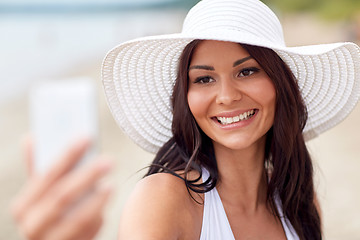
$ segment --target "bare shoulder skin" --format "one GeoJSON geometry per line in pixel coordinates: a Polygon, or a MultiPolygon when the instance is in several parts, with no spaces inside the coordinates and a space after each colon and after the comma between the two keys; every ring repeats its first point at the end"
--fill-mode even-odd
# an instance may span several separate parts
{"type": "MultiPolygon", "coordinates": [[[[158,173],[146,177],[139,181],[124,208],[120,223],[119,234],[119,239],[136,240],[148,240],[155,239],[159,240],[164,239],[170,240],[187,239],[199,239],[201,230],[203,205],[196,203],[190,196],[183,180],[168,173],[158,173]]],[[[193,195],[197,201],[202,202],[201,196],[193,192],[193,195]]]]}

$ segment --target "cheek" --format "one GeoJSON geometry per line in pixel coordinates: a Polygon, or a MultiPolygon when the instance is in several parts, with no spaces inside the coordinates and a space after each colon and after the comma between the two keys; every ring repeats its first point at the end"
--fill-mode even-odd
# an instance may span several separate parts
{"type": "Polygon", "coordinates": [[[263,95],[264,103],[270,107],[269,111],[274,112],[276,112],[275,111],[276,93],[274,85],[271,83],[269,83],[266,87],[264,91],[263,90],[263,95]]]}
{"type": "Polygon", "coordinates": [[[264,108],[264,112],[267,114],[267,118],[270,122],[271,120],[271,125],[273,124],[275,112],[276,100],[276,91],[274,85],[270,79],[266,84],[263,85],[261,96],[262,96],[262,104],[264,108]]]}
{"type": "Polygon", "coordinates": [[[189,90],[187,97],[188,100],[188,104],[191,112],[195,118],[199,113],[201,110],[200,106],[199,108],[200,102],[200,96],[197,94],[189,90]]]}
{"type": "Polygon", "coordinates": [[[267,119],[271,118],[272,121],[274,118],[276,102],[276,92],[275,87],[273,83],[270,79],[265,79],[267,80],[260,81],[258,85],[253,88],[252,89],[252,95],[257,97],[256,101],[262,106],[263,111],[266,115],[267,119]]]}
{"type": "Polygon", "coordinates": [[[255,92],[256,90],[256,95],[261,96],[260,98],[259,96],[259,101],[265,103],[263,104],[275,102],[276,96],[275,86],[271,80],[267,78],[260,82],[258,82],[258,87],[257,85],[254,89],[255,92]]]}
{"type": "Polygon", "coordinates": [[[206,115],[206,107],[207,101],[206,94],[203,94],[202,91],[194,91],[190,89],[189,89],[187,97],[190,110],[195,118],[197,121],[197,119],[202,117],[202,116],[206,115]]]}

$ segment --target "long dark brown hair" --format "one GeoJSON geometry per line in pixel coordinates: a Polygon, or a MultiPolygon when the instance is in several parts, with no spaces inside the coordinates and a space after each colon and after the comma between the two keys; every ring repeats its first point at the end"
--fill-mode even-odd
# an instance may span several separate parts
{"type": "MultiPolygon", "coordinates": [[[[265,150],[265,160],[271,167],[271,177],[268,184],[267,199],[272,211],[275,215],[284,214],[289,220],[300,238],[315,240],[321,239],[321,225],[319,215],[314,203],[313,169],[311,158],[306,147],[302,133],[307,120],[307,113],[306,108],[294,76],[289,68],[273,50],[261,47],[241,44],[258,63],[272,80],[276,90],[276,106],[274,124],[267,134],[265,150]],[[278,196],[282,203],[283,213],[277,213],[274,196],[278,196]]],[[[217,165],[211,139],[205,134],[197,124],[189,108],[187,99],[188,85],[188,70],[191,58],[194,50],[201,40],[194,40],[186,46],[180,58],[177,77],[175,84],[171,101],[173,110],[172,132],[173,136],[158,152],[146,176],[160,172],[167,172],[183,179],[189,192],[204,193],[214,188],[219,178],[217,165]],[[202,175],[202,168],[206,168],[210,176],[205,182],[198,183],[202,175]],[[200,174],[197,179],[188,179],[188,172],[196,169],[200,174]],[[185,173],[180,176],[179,171],[185,173]]]]}

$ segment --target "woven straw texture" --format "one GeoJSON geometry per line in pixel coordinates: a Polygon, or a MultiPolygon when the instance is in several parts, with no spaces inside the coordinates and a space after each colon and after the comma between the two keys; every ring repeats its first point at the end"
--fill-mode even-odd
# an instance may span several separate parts
{"type": "Polygon", "coordinates": [[[109,107],[117,123],[130,138],[147,151],[155,153],[172,135],[171,130],[172,115],[170,104],[170,98],[175,81],[179,56],[186,45],[194,39],[215,40],[243,43],[270,48],[276,52],[290,68],[295,76],[308,110],[309,118],[303,133],[306,140],[311,139],[339,123],[349,114],[358,102],[360,95],[360,48],[354,43],[341,43],[295,47],[285,47],[281,24],[275,15],[268,7],[258,0],[203,0],[192,8],[185,19],[182,32],[178,34],[164,35],[141,38],[118,45],[107,54],[103,62],[102,71],[103,84],[109,107]]]}

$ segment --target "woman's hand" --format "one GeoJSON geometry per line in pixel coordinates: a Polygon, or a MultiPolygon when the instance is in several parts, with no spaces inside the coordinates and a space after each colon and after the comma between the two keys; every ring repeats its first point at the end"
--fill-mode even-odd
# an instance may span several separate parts
{"type": "Polygon", "coordinates": [[[69,149],[54,165],[48,172],[42,175],[38,175],[32,171],[32,152],[31,141],[26,141],[25,152],[29,175],[29,179],[24,188],[15,199],[12,206],[12,213],[22,234],[29,240],[44,240],[91,239],[95,237],[102,224],[102,213],[110,194],[111,190],[109,185],[99,183],[99,180],[111,169],[111,164],[109,160],[104,157],[100,157],[91,163],[72,171],[71,170],[85,152],[91,143],[86,139],[80,140],[69,149]]]}

